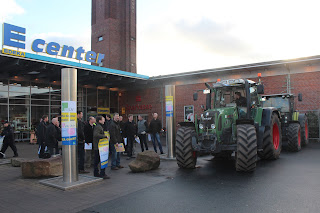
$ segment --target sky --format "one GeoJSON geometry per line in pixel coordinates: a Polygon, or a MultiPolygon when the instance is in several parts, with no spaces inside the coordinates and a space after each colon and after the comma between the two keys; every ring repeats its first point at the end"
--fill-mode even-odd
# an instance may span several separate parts
{"type": "MultiPolygon", "coordinates": [[[[244,64],[309,56],[320,55],[320,31],[319,26],[320,15],[319,11],[320,1],[314,0],[294,1],[280,0],[196,0],[137,0],[137,73],[151,76],[155,76],[244,64]]],[[[53,41],[77,47],[83,46],[86,51],[90,50],[91,24],[91,0],[0,0],[0,21],[27,28],[27,41],[31,42],[36,38],[41,38],[49,42],[53,41]]],[[[29,52],[31,43],[27,43],[29,52]]]]}

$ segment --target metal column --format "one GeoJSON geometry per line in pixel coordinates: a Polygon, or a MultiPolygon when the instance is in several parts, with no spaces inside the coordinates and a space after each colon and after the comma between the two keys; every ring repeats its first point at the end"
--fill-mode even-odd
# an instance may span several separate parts
{"type": "MultiPolygon", "coordinates": [[[[62,104],[68,101],[73,109],[68,109],[69,113],[67,112],[63,112],[66,106],[62,106],[62,113],[69,114],[68,124],[70,125],[74,125],[74,120],[70,119],[72,115],[76,114],[77,106],[77,69],[69,68],[63,68],[61,71],[61,98],[62,104]]],[[[72,143],[67,143],[69,142],[64,141],[64,137],[69,138],[64,135],[64,125],[62,122],[62,133],[63,141],[62,146],[63,168],[63,182],[71,183],[78,181],[77,154],[77,141],[72,143]]],[[[70,141],[72,141],[72,137],[69,137],[70,141]]],[[[63,117],[65,115],[62,115],[62,119],[63,117]]],[[[75,119],[76,123],[78,121],[75,119]]],[[[69,128],[73,128],[71,127],[69,126],[69,128]]],[[[75,130],[77,133],[76,129],[75,130]]]]}
{"type": "Polygon", "coordinates": [[[176,135],[175,126],[175,85],[167,85],[165,86],[166,114],[166,143],[168,151],[167,157],[170,158],[174,158],[175,156],[175,133],[176,135]]]}

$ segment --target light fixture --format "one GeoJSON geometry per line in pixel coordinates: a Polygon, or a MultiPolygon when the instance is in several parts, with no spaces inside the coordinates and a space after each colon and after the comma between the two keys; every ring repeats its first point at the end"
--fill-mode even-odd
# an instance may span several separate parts
{"type": "Polygon", "coordinates": [[[15,79],[19,78],[17,77],[19,76],[14,76],[15,79]]]}
{"type": "Polygon", "coordinates": [[[36,78],[35,81],[38,81],[40,79],[36,78]]]}
{"type": "Polygon", "coordinates": [[[35,71],[30,71],[32,72],[28,72],[28,74],[35,75],[35,74],[39,74],[41,72],[35,71]]]}

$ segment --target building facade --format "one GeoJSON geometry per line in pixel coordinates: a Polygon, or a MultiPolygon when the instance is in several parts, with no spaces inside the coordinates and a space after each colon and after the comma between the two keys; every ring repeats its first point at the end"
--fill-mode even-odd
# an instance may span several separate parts
{"type": "MultiPolygon", "coordinates": [[[[92,0],[92,26],[91,47],[93,51],[105,54],[105,58],[99,66],[135,73],[137,69],[136,66],[136,0],[92,0]]],[[[98,65],[97,63],[92,65],[98,65]]]]}

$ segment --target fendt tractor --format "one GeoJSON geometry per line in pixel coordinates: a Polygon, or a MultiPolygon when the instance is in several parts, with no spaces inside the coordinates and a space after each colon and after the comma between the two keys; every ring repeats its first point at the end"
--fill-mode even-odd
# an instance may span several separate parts
{"type": "MultiPolygon", "coordinates": [[[[263,103],[263,107],[272,107],[277,108],[281,115],[280,120],[281,124],[282,134],[283,147],[290,151],[294,151],[296,152],[301,150],[301,146],[305,146],[309,143],[308,126],[308,120],[306,114],[297,112],[296,109],[294,100],[295,96],[293,94],[289,94],[280,94],[266,95],[262,96],[263,103]]],[[[302,101],[302,94],[298,94],[298,101],[302,101]]]]}
{"type": "MultiPolygon", "coordinates": [[[[280,118],[280,113],[277,108],[271,107],[262,107],[261,96],[264,92],[264,87],[260,80],[258,83],[245,79],[233,79],[216,82],[212,86],[206,83],[206,89],[202,91],[206,96],[206,107],[198,120],[197,116],[194,123],[186,122],[179,123],[180,127],[177,132],[176,141],[176,155],[177,163],[180,168],[195,168],[198,154],[209,154],[221,158],[231,158],[232,153],[235,152],[235,165],[236,171],[251,172],[255,170],[258,154],[261,158],[268,159],[278,159],[282,148],[282,138],[280,118]]],[[[195,102],[198,98],[198,90],[193,96],[195,102]]]]}

